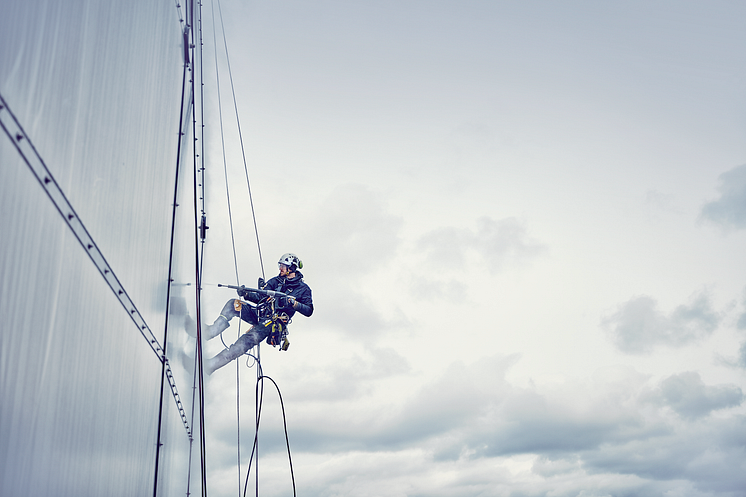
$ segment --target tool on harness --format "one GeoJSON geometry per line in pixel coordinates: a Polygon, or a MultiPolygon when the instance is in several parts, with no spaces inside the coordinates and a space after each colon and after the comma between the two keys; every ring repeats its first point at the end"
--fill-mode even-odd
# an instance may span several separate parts
{"type": "Polygon", "coordinates": [[[240,296],[247,299],[251,293],[265,295],[266,297],[254,305],[248,302],[237,299],[234,300],[234,310],[240,314],[243,305],[247,305],[256,318],[259,326],[268,329],[269,333],[265,342],[274,347],[279,346],[281,351],[288,350],[290,343],[287,337],[289,333],[287,326],[291,320],[287,313],[283,312],[277,314],[275,307],[275,303],[282,298],[286,303],[288,299],[294,300],[294,298],[281,292],[269,290],[248,288],[244,286],[238,286],[218,284],[218,287],[223,287],[235,289],[240,296]]]}
{"type": "Polygon", "coordinates": [[[281,351],[286,351],[289,347],[290,343],[287,338],[288,332],[286,324],[285,324],[280,316],[275,321],[269,320],[265,326],[271,326],[270,333],[265,342],[274,347],[279,346],[281,351]]]}
{"type": "Polygon", "coordinates": [[[271,316],[268,317],[261,321],[259,325],[266,329],[268,332],[266,343],[274,347],[280,346],[280,351],[285,351],[289,348],[290,343],[287,337],[289,333],[287,326],[289,319],[288,315],[284,312],[279,314],[272,312],[271,316]]]}

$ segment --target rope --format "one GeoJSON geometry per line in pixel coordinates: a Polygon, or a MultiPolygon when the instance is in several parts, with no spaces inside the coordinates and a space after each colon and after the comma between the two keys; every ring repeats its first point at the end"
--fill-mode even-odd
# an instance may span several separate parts
{"type": "MultiPolygon", "coordinates": [[[[194,170],[193,179],[193,207],[195,228],[194,237],[195,263],[196,295],[197,346],[197,355],[199,391],[200,437],[202,480],[202,496],[207,497],[206,462],[206,448],[204,394],[204,360],[202,347],[201,318],[201,274],[200,225],[200,212],[198,208],[198,179],[199,175],[197,147],[192,146],[194,170]]],[[[189,0],[189,11],[191,22],[186,23],[189,27],[190,45],[192,56],[192,63],[191,68],[192,76],[190,80],[191,86],[191,95],[194,96],[195,74],[194,75],[196,45],[194,39],[194,0],[189,0]]],[[[198,141],[196,125],[196,103],[194,98],[191,99],[193,122],[192,120],[194,142],[198,141]]]]}
{"type": "Polygon", "coordinates": [[[283,400],[279,386],[271,377],[264,375],[259,358],[255,356],[251,356],[256,361],[258,373],[256,387],[257,408],[256,420],[255,435],[244,487],[243,497],[246,497],[251,471],[251,464],[254,459],[254,455],[257,454],[256,462],[257,466],[257,473],[255,489],[256,494],[258,497],[258,436],[260,424],[262,407],[263,407],[264,379],[271,381],[276,388],[280,402],[283,419],[283,424],[285,437],[294,497],[296,494],[296,489],[289,438],[287,428],[286,413],[283,400]]]}
{"type": "MultiPolygon", "coordinates": [[[[196,376],[197,372],[196,363],[196,354],[195,356],[194,363],[192,369],[193,373],[192,384],[192,388],[191,419],[194,419],[195,404],[196,406],[195,400],[197,389],[196,385],[197,381],[196,376]]],[[[187,486],[186,496],[191,495],[190,491],[191,483],[191,470],[192,466],[193,446],[194,437],[190,437],[188,463],[187,486]]]]}
{"type": "MultiPolygon", "coordinates": [[[[197,201],[196,178],[201,173],[201,195],[202,207],[201,211],[203,223],[205,218],[204,201],[205,196],[204,177],[204,88],[202,82],[202,34],[201,7],[198,23],[200,41],[199,48],[195,50],[195,43],[189,43],[187,32],[190,31],[193,40],[194,2],[189,0],[187,17],[191,17],[192,22],[187,23],[184,29],[184,36],[185,70],[191,71],[191,104],[193,120],[192,124],[194,139],[193,143],[197,141],[196,120],[197,113],[194,86],[195,70],[198,65],[200,69],[200,118],[201,122],[200,135],[202,139],[200,155],[195,144],[192,149],[195,172],[194,203],[195,221],[197,217],[197,201]],[[197,157],[201,157],[199,163],[201,167],[197,168],[197,157]]],[[[192,369],[192,384],[191,419],[194,419],[198,392],[199,396],[200,434],[200,457],[202,492],[203,496],[207,494],[206,473],[206,456],[204,418],[204,400],[202,384],[201,332],[201,287],[204,250],[204,237],[202,237],[202,250],[196,252],[196,270],[197,278],[195,302],[197,321],[197,333],[198,337],[192,369]]],[[[191,495],[191,479],[194,438],[190,436],[186,490],[186,495],[191,495]]],[[[205,234],[200,228],[195,227],[195,238],[197,233],[205,234]]],[[[181,137],[185,134],[180,132],[181,137]]]]}
{"type": "Polygon", "coordinates": [[[283,422],[284,432],[286,440],[286,445],[288,454],[290,471],[293,488],[293,495],[296,496],[296,487],[294,477],[294,472],[292,462],[292,457],[290,448],[289,439],[287,428],[286,413],[285,414],[284,402],[279,387],[275,381],[271,377],[267,376],[261,376],[262,381],[265,378],[271,381],[275,387],[277,391],[281,406],[282,413],[283,417],[283,422]]]}
{"type": "Polygon", "coordinates": [[[220,87],[220,73],[218,63],[216,32],[214,9],[214,2],[211,2],[213,33],[213,43],[215,63],[217,96],[222,154],[223,161],[225,185],[231,238],[233,255],[236,278],[236,285],[240,285],[240,281],[238,269],[236,249],[230,197],[230,191],[228,178],[226,152],[225,147],[224,132],[222,110],[222,103],[220,87]]]}
{"type": "MultiPolygon", "coordinates": [[[[169,258],[168,278],[166,302],[166,313],[164,334],[164,350],[168,342],[167,337],[170,312],[170,299],[173,265],[176,222],[177,202],[178,195],[181,149],[183,131],[182,131],[184,112],[184,101],[186,86],[187,64],[185,63],[183,67],[181,104],[179,130],[179,138],[177,146],[177,155],[175,172],[174,191],[172,206],[172,215],[169,258]]],[[[163,408],[164,381],[166,377],[165,366],[162,372],[157,437],[157,442],[153,496],[157,496],[159,472],[160,453],[162,430],[163,408]]],[[[190,432],[190,458],[191,456],[191,443],[192,437],[190,432]]]]}
{"type": "MultiPolygon", "coordinates": [[[[221,146],[226,196],[232,249],[236,282],[236,285],[240,285],[240,279],[237,260],[237,252],[236,247],[229,186],[222,111],[222,101],[220,87],[220,74],[218,60],[215,19],[214,8],[214,2],[211,2],[211,6],[213,33],[213,42],[216,78],[216,83],[218,106],[221,146]]],[[[237,468],[238,488],[240,493],[241,476],[240,411],[240,373],[239,364],[237,360],[236,365],[236,393],[237,445],[237,468]]],[[[224,348],[228,348],[221,333],[220,338],[224,348]]],[[[241,335],[241,321],[239,318],[238,337],[241,335]]]]}
{"type": "MultiPolygon", "coordinates": [[[[281,402],[287,447],[294,495],[296,490],[286,422],[284,405],[278,385],[269,377],[262,374],[260,358],[260,346],[257,344],[257,356],[247,354],[247,361],[253,358],[257,367],[257,376],[255,412],[255,434],[244,489],[246,495],[252,462],[256,465],[256,492],[258,496],[258,435],[264,391],[264,378],[269,379],[275,385],[281,402]]],[[[225,55],[229,76],[237,129],[240,143],[249,202],[251,209],[262,278],[266,278],[256,217],[241,127],[226,35],[220,0],[217,0],[218,11],[225,55]]],[[[236,279],[236,284],[240,285],[237,258],[227,167],[222,110],[216,36],[214,1],[211,4],[216,75],[220,130],[226,195],[228,206],[229,221],[236,279]]],[[[236,362],[236,390],[237,432],[239,495],[241,483],[240,428],[240,395],[239,380],[240,376],[239,363],[236,362]]],[[[239,338],[241,321],[239,317],[239,338]]],[[[223,345],[227,348],[224,341],[223,345]]]]}
{"type": "Polygon", "coordinates": [[[220,0],[217,0],[226,57],[232,94],[240,145],[241,147],[245,175],[247,184],[248,196],[250,203],[256,239],[262,277],[265,278],[265,274],[257,224],[255,211],[253,201],[244,145],[242,137],[239,115],[235,93],[235,88],[233,80],[225,31],[220,0]]]}

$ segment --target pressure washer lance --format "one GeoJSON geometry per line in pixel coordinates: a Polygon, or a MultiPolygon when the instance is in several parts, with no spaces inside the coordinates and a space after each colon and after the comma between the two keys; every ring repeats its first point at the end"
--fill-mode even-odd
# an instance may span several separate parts
{"type": "Polygon", "coordinates": [[[243,285],[239,286],[219,284],[216,285],[219,287],[223,287],[237,290],[238,294],[243,297],[244,292],[254,292],[270,296],[276,299],[279,297],[283,297],[295,300],[293,296],[277,291],[261,289],[250,288],[243,285]]]}
{"type": "MultiPolygon", "coordinates": [[[[273,346],[280,345],[280,350],[285,351],[289,348],[290,343],[287,337],[288,332],[287,327],[288,322],[287,316],[283,311],[284,320],[274,312],[274,306],[272,306],[273,317],[265,323],[272,322],[272,332],[271,343],[273,346]],[[281,323],[279,331],[275,331],[276,323],[279,319],[281,323]]],[[[231,285],[217,284],[218,287],[230,288],[236,290],[239,296],[245,298],[250,291],[268,296],[275,300],[279,297],[283,297],[290,301],[295,301],[294,297],[278,291],[261,289],[249,288],[244,285],[239,286],[231,285]]]]}

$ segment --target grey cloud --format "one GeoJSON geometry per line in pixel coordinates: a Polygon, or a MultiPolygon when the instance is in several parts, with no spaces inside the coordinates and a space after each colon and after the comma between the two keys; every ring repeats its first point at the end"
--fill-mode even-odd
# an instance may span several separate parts
{"type": "Polygon", "coordinates": [[[597,404],[581,409],[574,407],[571,398],[549,397],[529,388],[516,388],[505,380],[506,371],[518,361],[518,356],[486,358],[470,366],[455,364],[448,368],[443,377],[417,393],[388,424],[375,434],[376,441],[385,440],[396,446],[425,445],[431,448],[437,460],[456,460],[466,451],[476,457],[487,457],[527,453],[556,454],[592,449],[604,443],[638,437],[642,438],[656,436],[667,432],[668,428],[658,422],[646,423],[634,407],[638,388],[645,379],[636,374],[617,381],[613,403],[601,398],[597,404]]]}
{"type": "Polygon", "coordinates": [[[679,213],[680,210],[674,206],[674,199],[673,195],[667,194],[653,189],[646,192],[644,196],[644,200],[647,205],[658,211],[674,213],[679,213]]]}
{"type": "MultiPolygon", "coordinates": [[[[697,374],[685,373],[667,378],[651,389],[643,375],[635,374],[600,378],[599,382],[563,387],[542,393],[531,387],[516,387],[505,380],[506,373],[519,357],[488,357],[471,365],[456,363],[447,368],[441,378],[415,393],[398,409],[379,408],[375,422],[357,420],[358,427],[346,426],[344,430],[308,426],[293,437],[307,450],[323,453],[332,447],[364,452],[421,450],[430,455],[432,464],[458,465],[468,460],[478,465],[491,458],[518,455],[537,455],[531,473],[546,479],[548,486],[553,481],[607,481],[600,487],[609,490],[608,478],[619,478],[612,495],[657,495],[688,489],[691,496],[710,491],[731,496],[746,484],[743,445],[746,440],[746,417],[735,415],[725,418],[713,417],[702,423],[702,417],[713,410],[738,405],[742,399],[740,389],[729,385],[705,386],[697,374]],[[651,405],[667,406],[672,409],[650,409],[651,405]]],[[[578,488],[569,487],[556,495],[578,495],[578,488]]]]}
{"type": "Polygon", "coordinates": [[[739,347],[736,351],[736,355],[734,356],[715,354],[715,361],[716,363],[729,368],[741,368],[746,369],[746,342],[742,342],[739,347]]]}
{"type": "Polygon", "coordinates": [[[739,366],[746,369],[746,342],[743,342],[740,347],[739,349],[738,364],[739,366]]]}
{"type": "Polygon", "coordinates": [[[743,461],[743,432],[745,425],[743,415],[726,419],[713,419],[705,423],[689,422],[677,431],[647,440],[642,439],[630,440],[624,443],[607,445],[601,450],[584,452],[582,456],[584,467],[591,472],[635,475],[639,478],[660,481],[688,481],[691,488],[707,492],[716,492],[725,495],[739,495],[746,486],[746,465],[743,461]],[[730,436],[736,434],[737,444],[730,440],[730,436]]]}
{"type": "Polygon", "coordinates": [[[581,408],[573,406],[573,398],[554,398],[534,392],[514,391],[492,415],[485,416],[479,424],[480,430],[474,430],[468,439],[475,449],[478,456],[495,456],[528,453],[542,454],[553,458],[575,453],[598,450],[602,445],[619,443],[631,439],[649,439],[670,432],[670,428],[658,420],[646,420],[637,408],[635,397],[629,398],[607,399],[599,398],[581,408]]]}
{"type": "Polygon", "coordinates": [[[429,266],[441,268],[446,267],[454,269],[462,269],[465,264],[465,258],[468,247],[472,246],[477,236],[470,230],[465,228],[446,227],[434,230],[422,236],[418,241],[417,245],[419,249],[424,250],[427,254],[427,262],[429,266]]]}
{"type": "MultiPolygon", "coordinates": [[[[334,428],[315,425],[306,427],[301,437],[308,450],[325,451],[332,447],[342,447],[352,450],[396,450],[437,440],[439,446],[459,438],[459,430],[465,425],[472,423],[485,406],[492,405],[505,389],[504,371],[518,359],[514,357],[484,360],[469,368],[460,363],[453,364],[446,369],[442,378],[411,394],[408,401],[399,406],[369,406],[369,411],[378,412],[369,419],[347,417],[344,422],[334,428]]],[[[336,389],[336,379],[343,378],[358,368],[367,369],[364,365],[359,365],[352,359],[343,370],[325,382],[332,389],[336,389]]],[[[379,373],[374,367],[368,380],[375,380],[379,373]]]]}
{"type": "Polygon", "coordinates": [[[720,194],[720,198],[703,206],[701,213],[701,218],[721,226],[726,230],[746,228],[746,165],[740,165],[720,175],[718,190],[720,194]]]}
{"type": "Polygon", "coordinates": [[[746,313],[742,313],[739,318],[736,324],[737,328],[741,330],[746,329],[746,313]]]}
{"type": "Polygon", "coordinates": [[[537,458],[532,467],[532,472],[545,477],[549,477],[577,471],[581,468],[581,460],[576,454],[569,457],[552,458],[544,455],[537,458]]]}
{"type": "MultiPolygon", "coordinates": [[[[336,362],[320,367],[313,363],[302,363],[283,373],[282,394],[286,406],[294,405],[296,423],[292,428],[292,442],[296,450],[321,451],[340,451],[383,446],[381,441],[367,439],[373,428],[367,425],[372,422],[363,416],[350,416],[347,407],[369,395],[376,388],[376,382],[383,379],[409,374],[412,368],[406,358],[393,348],[369,348],[362,354],[346,355],[342,353],[336,362]],[[320,411],[324,422],[315,417],[320,411]]],[[[213,377],[209,379],[214,389],[227,397],[223,403],[210,405],[208,415],[212,423],[211,432],[212,443],[219,445],[224,458],[220,465],[228,466],[235,461],[231,459],[231,447],[235,448],[236,439],[235,412],[224,408],[231,400],[230,396],[235,394],[235,387],[228,378],[222,379],[213,377]],[[216,381],[223,380],[225,388],[218,387],[216,381]]],[[[286,450],[284,435],[279,416],[277,398],[272,383],[264,382],[265,402],[261,424],[262,450],[266,454],[286,450]]],[[[374,411],[380,408],[371,406],[365,411],[374,411]]],[[[249,443],[244,449],[252,450],[249,443]]]]}
{"type": "Polygon", "coordinates": [[[388,428],[388,437],[400,440],[422,440],[431,437],[444,437],[444,441],[451,437],[448,433],[474,423],[484,411],[500,404],[511,388],[504,379],[506,371],[518,361],[518,355],[485,359],[469,367],[461,363],[455,363],[448,367],[441,379],[425,387],[419,392],[411,397],[410,401],[402,408],[400,417],[394,418],[388,428]]]}
{"type": "Polygon", "coordinates": [[[621,351],[632,354],[646,353],[651,351],[656,345],[681,346],[712,333],[719,324],[720,316],[712,309],[707,293],[701,293],[694,298],[691,303],[678,306],[670,315],[666,316],[658,310],[657,301],[648,296],[635,297],[620,306],[618,311],[612,315],[602,319],[602,326],[609,331],[613,341],[621,351]]]}
{"type": "Polygon", "coordinates": [[[349,338],[357,340],[370,340],[378,336],[383,330],[402,325],[405,320],[401,317],[395,322],[390,321],[380,312],[376,308],[368,298],[351,288],[351,285],[329,285],[320,284],[314,287],[314,317],[315,324],[322,325],[327,329],[343,333],[349,338]]]}
{"type": "Polygon", "coordinates": [[[408,360],[393,348],[382,348],[372,347],[367,349],[365,357],[358,355],[342,358],[337,362],[322,369],[309,369],[307,364],[288,372],[288,378],[291,385],[288,391],[296,401],[327,402],[355,399],[366,393],[373,382],[394,376],[409,374],[411,368],[408,360]]]}
{"type": "Polygon", "coordinates": [[[685,372],[679,374],[675,374],[663,380],[657,388],[645,397],[652,403],[668,406],[683,418],[694,419],[705,417],[715,410],[738,406],[743,402],[743,394],[741,389],[734,385],[727,385],[709,386],[705,385],[699,374],[695,372],[685,372]]]}
{"type": "Polygon", "coordinates": [[[417,245],[419,249],[425,251],[428,264],[440,268],[463,269],[470,251],[476,255],[478,264],[494,273],[500,271],[507,263],[518,263],[532,258],[546,251],[546,246],[530,237],[524,222],[512,217],[498,220],[483,216],[477,222],[477,230],[460,227],[445,227],[429,232],[420,238],[417,245]]]}
{"type": "Polygon", "coordinates": [[[327,329],[340,332],[356,340],[375,340],[382,330],[395,328],[405,325],[406,320],[398,309],[386,309],[388,314],[396,314],[396,319],[385,316],[360,290],[361,279],[367,274],[377,271],[395,255],[401,243],[399,233],[402,223],[401,217],[391,214],[384,197],[363,185],[347,184],[338,187],[328,196],[311,217],[317,221],[302,226],[307,231],[307,236],[300,236],[308,245],[303,250],[303,258],[308,262],[313,262],[313,271],[325,277],[316,281],[309,278],[308,282],[313,290],[315,308],[313,320],[327,329]]]}
{"type": "Polygon", "coordinates": [[[312,236],[305,237],[317,245],[308,248],[310,255],[305,257],[316,259],[319,267],[328,267],[330,274],[348,275],[353,271],[357,274],[374,271],[382,263],[388,260],[396,253],[401,242],[399,232],[403,222],[401,217],[391,214],[383,197],[379,194],[362,185],[348,184],[336,188],[320,207],[318,214],[313,217],[322,220],[306,228],[312,236]]]}
{"type": "MultiPolygon", "coordinates": [[[[746,329],[746,312],[743,312],[739,317],[737,322],[736,325],[737,329],[741,330],[746,329]]],[[[742,306],[742,307],[746,308],[746,289],[743,290],[741,302],[742,306]]]]}
{"type": "Polygon", "coordinates": [[[478,222],[477,242],[482,251],[488,258],[488,264],[491,268],[493,262],[498,268],[506,259],[521,259],[533,257],[545,251],[546,247],[530,238],[524,224],[515,218],[508,218],[497,221],[487,217],[483,217],[478,222]]]}
{"type": "Polygon", "coordinates": [[[452,279],[445,281],[439,281],[423,276],[412,277],[410,284],[411,292],[415,300],[427,301],[435,299],[442,300],[446,300],[452,303],[463,303],[466,299],[468,287],[463,281],[452,279]]]}

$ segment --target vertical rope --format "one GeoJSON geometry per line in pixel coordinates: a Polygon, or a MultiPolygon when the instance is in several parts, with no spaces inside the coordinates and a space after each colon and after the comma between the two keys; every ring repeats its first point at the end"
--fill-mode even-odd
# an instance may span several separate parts
{"type": "Polygon", "coordinates": [[[218,106],[220,133],[225,183],[227,202],[229,222],[232,246],[236,279],[236,285],[240,285],[239,275],[237,261],[237,255],[235,242],[234,229],[232,218],[232,211],[230,197],[230,191],[228,178],[226,152],[225,147],[224,132],[222,110],[222,104],[220,86],[220,73],[218,65],[218,61],[214,7],[214,2],[211,2],[212,19],[213,29],[213,42],[215,65],[218,106]]]}
{"type": "MultiPolygon", "coordinates": [[[[182,131],[184,111],[184,102],[186,87],[187,61],[184,62],[182,81],[182,89],[179,128],[179,137],[177,147],[177,157],[175,171],[174,196],[173,195],[169,262],[167,292],[166,299],[166,311],[164,335],[164,355],[166,355],[167,339],[167,335],[169,320],[170,296],[172,277],[175,233],[177,205],[177,199],[179,180],[181,149],[183,131],[182,131]]],[[[164,360],[162,369],[160,399],[157,434],[156,463],[155,463],[153,496],[157,496],[159,472],[160,449],[162,445],[161,439],[162,435],[163,405],[163,400],[165,388],[166,373],[165,362],[164,360]]],[[[191,456],[191,441],[190,443],[190,458],[191,456]]],[[[190,442],[192,438],[190,433],[190,442]]]]}
{"type": "MultiPolygon", "coordinates": [[[[232,213],[228,175],[222,109],[222,102],[220,86],[220,74],[218,60],[216,33],[217,31],[215,23],[214,2],[211,2],[211,6],[213,33],[213,41],[217,95],[221,145],[226,196],[232,249],[236,282],[236,286],[240,285],[240,279],[237,261],[237,254],[232,213]]],[[[237,432],[237,465],[238,491],[240,496],[241,480],[240,426],[240,364],[236,360],[236,414],[237,424],[236,428],[237,432]]],[[[239,318],[238,333],[238,338],[241,333],[241,321],[239,318]]],[[[223,345],[227,347],[223,341],[223,345]]]]}
{"type": "Polygon", "coordinates": [[[225,31],[220,0],[217,0],[222,30],[224,47],[225,51],[234,106],[236,118],[237,127],[242,154],[244,168],[247,185],[248,194],[252,215],[259,259],[262,276],[262,278],[266,278],[265,274],[256,217],[248,171],[244,144],[241,129],[239,115],[235,93],[235,88],[233,80],[225,31]]]}
{"type": "MultiPolygon", "coordinates": [[[[207,496],[206,465],[206,441],[204,417],[203,353],[202,349],[201,330],[202,323],[201,312],[201,288],[205,247],[206,214],[205,209],[205,159],[204,130],[205,126],[204,115],[204,96],[202,20],[202,3],[198,0],[199,12],[198,26],[199,30],[199,44],[192,43],[193,50],[192,92],[195,97],[194,86],[194,80],[196,76],[196,67],[199,66],[200,72],[200,147],[199,162],[197,158],[197,146],[194,147],[195,161],[195,240],[197,264],[197,277],[196,294],[197,306],[196,311],[198,352],[195,359],[199,361],[199,367],[194,369],[199,372],[199,382],[201,429],[200,434],[201,448],[203,456],[201,460],[202,466],[202,490],[203,496],[207,496]],[[201,199],[201,221],[197,215],[197,176],[200,176],[201,199]],[[200,245],[196,243],[199,232],[200,245]]],[[[196,106],[194,116],[194,140],[197,141],[196,120],[196,106]]],[[[194,9],[193,0],[191,0],[192,20],[194,19],[194,9]]]]}
{"type": "Polygon", "coordinates": [[[194,57],[195,48],[193,27],[194,23],[194,0],[189,0],[189,6],[187,12],[187,24],[189,31],[190,43],[187,49],[191,48],[191,76],[190,80],[191,86],[191,102],[193,121],[193,196],[194,230],[196,298],[197,355],[196,353],[198,369],[200,429],[202,495],[207,497],[206,454],[205,421],[204,396],[204,381],[203,374],[204,366],[202,345],[201,314],[201,279],[199,233],[198,184],[198,173],[197,148],[195,144],[197,140],[196,123],[196,109],[194,85],[195,84],[194,57]]]}

